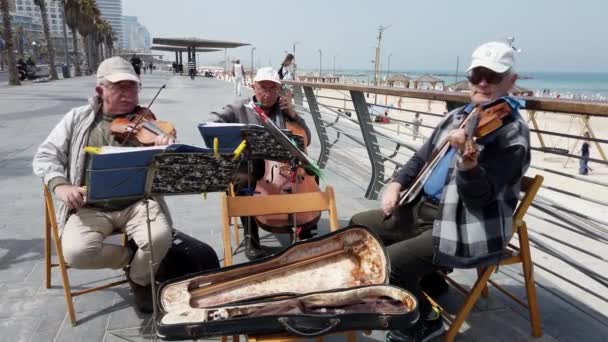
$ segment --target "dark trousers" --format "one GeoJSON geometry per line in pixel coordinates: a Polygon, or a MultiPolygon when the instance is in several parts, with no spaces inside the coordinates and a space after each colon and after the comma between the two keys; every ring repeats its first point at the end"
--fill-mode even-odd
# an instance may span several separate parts
{"type": "Polygon", "coordinates": [[[350,224],[361,225],[368,227],[376,233],[387,247],[391,265],[390,283],[409,291],[418,299],[421,317],[426,317],[430,312],[432,308],[430,303],[424,295],[420,286],[420,280],[424,276],[441,268],[433,264],[432,230],[433,224],[439,213],[438,206],[424,200],[416,205],[406,205],[397,209],[389,219],[385,220],[383,210],[374,210],[358,213],[351,218],[350,224]]]}

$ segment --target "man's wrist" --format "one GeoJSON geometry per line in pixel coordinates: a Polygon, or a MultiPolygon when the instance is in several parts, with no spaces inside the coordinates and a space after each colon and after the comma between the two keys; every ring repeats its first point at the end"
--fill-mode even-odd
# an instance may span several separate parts
{"type": "Polygon", "coordinates": [[[69,183],[65,177],[59,176],[51,179],[48,183],[48,187],[50,191],[54,193],[55,188],[61,185],[69,185],[69,183]]]}

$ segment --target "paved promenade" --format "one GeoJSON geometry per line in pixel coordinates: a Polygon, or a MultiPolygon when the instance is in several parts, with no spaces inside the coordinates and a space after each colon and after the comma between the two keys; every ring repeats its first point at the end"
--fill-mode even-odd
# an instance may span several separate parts
{"type": "MultiPolygon", "coordinates": [[[[31,161],[37,147],[65,112],[76,106],[84,105],[88,96],[94,93],[95,77],[81,77],[40,84],[27,83],[19,88],[0,85],[0,133],[3,143],[0,147],[0,188],[3,194],[0,204],[0,291],[0,341],[142,341],[148,338],[149,316],[139,314],[132,306],[133,299],[129,287],[125,286],[76,297],[75,306],[79,325],[72,327],[67,316],[59,272],[53,271],[53,288],[45,289],[43,282],[43,211],[41,181],[32,174],[31,161]]],[[[198,123],[212,119],[211,112],[234,100],[231,84],[219,80],[199,78],[195,80],[164,73],[145,75],[140,103],[145,106],[161,84],[168,85],[151,108],[159,118],[173,122],[177,126],[179,142],[201,145],[202,141],[196,128],[198,123]]],[[[567,295],[557,286],[538,289],[544,336],[536,341],[605,341],[608,334],[607,303],[591,303],[592,299],[567,295]],[[578,310],[564,300],[577,304],[578,310]]],[[[490,299],[480,301],[457,340],[463,341],[531,341],[527,313],[496,290],[490,289],[490,299]]],[[[218,195],[209,195],[205,201],[201,195],[170,197],[168,201],[177,228],[210,244],[221,254],[221,226],[218,195]]],[[[379,206],[377,202],[364,199],[360,188],[344,180],[334,172],[326,171],[327,182],[336,187],[339,218],[344,225],[355,212],[379,206]]],[[[119,278],[122,272],[108,270],[92,271],[70,270],[70,278],[73,288],[85,288],[113,277],[119,278]]],[[[524,292],[520,268],[505,268],[492,277],[522,297],[524,292]]],[[[440,301],[453,308],[462,300],[453,290],[440,301]]],[[[457,271],[457,278],[471,284],[473,272],[457,271]]],[[[274,246],[285,244],[286,240],[266,236],[265,243],[274,246]]],[[[375,331],[371,336],[359,339],[383,341],[383,334],[375,331]]],[[[310,152],[315,157],[319,151],[314,141],[310,152]]],[[[239,252],[235,262],[245,261],[244,256],[239,252]]],[[[323,220],[320,225],[326,230],[327,221],[323,220]]],[[[332,337],[328,340],[337,340],[343,337],[332,337]]]]}

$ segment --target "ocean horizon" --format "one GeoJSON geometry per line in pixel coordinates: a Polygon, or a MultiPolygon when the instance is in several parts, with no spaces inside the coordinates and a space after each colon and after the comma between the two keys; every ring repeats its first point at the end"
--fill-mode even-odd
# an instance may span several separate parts
{"type": "MultiPolygon", "coordinates": [[[[554,96],[559,95],[563,97],[581,96],[600,99],[603,98],[608,98],[608,72],[544,71],[519,71],[520,78],[516,84],[520,86],[541,94],[546,90],[554,96]]],[[[456,77],[455,70],[390,70],[390,75],[403,74],[412,77],[416,77],[427,74],[432,75],[443,80],[446,86],[465,79],[466,75],[461,69],[456,77]]],[[[374,70],[354,69],[336,69],[335,74],[351,80],[360,82],[373,81],[374,70]]],[[[314,73],[318,74],[319,69],[298,69],[298,73],[314,73]]],[[[385,79],[387,75],[386,69],[381,71],[380,75],[381,79],[385,79]]],[[[323,70],[323,74],[334,74],[334,70],[323,70]]]]}

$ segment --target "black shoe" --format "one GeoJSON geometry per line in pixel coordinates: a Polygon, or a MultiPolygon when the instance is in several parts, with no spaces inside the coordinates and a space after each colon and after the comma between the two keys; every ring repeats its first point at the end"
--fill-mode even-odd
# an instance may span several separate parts
{"type": "Polygon", "coordinates": [[[447,282],[441,275],[436,272],[432,272],[422,277],[420,282],[420,286],[425,293],[432,297],[436,297],[443,294],[447,292],[449,288],[449,286],[447,282]]]}
{"type": "Polygon", "coordinates": [[[134,297],[135,305],[140,312],[145,314],[149,314],[153,312],[153,306],[152,289],[150,285],[146,286],[142,286],[133,282],[128,278],[128,282],[132,289],[134,293],[134,297]]]}
{"type": "Polygon", "coordinates": [[[310,239],[316,236],[316,228],[312,228],[310,229],[303,229],[299,230],[298,234],[298,238],[300,241],[310,239]]]}
{"type": "Polygon", "coordinates": [[[442,318],[440,317],[433,320],[427,320],[421,319],[412,327],[406,330],[392,330],[387,333],[386,338],[386,342],[423,342],[430,341],[433,339],[442,335],[444,331],[442,318]]]}
{"type": "Polygon", "coordinates": [[[246,236],[245,256],[251,261],[257,260],[266,256],[266,252],[262,249],[258,242],[251,238],[252,237],[246,236]]]}

